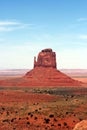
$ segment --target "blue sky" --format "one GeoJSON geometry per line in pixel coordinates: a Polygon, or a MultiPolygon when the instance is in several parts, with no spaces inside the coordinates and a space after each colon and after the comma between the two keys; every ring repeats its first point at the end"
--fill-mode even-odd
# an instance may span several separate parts
{"type": "Polygon", "coordinates": [[[29,68],[29,69],[33,68],[33,56],[37,56],[38,52],[45,48],[51,48],[56,52],[57,56],[57,67],[58,69],[65,68],[87,69],[87,62],[86,58],[87,54],[87,0],[34,0],[13,0],[15,1],[9,0],[4,0],[0,2],[0,69],[11,69],[16,68],[20,69],[29,68]]]}

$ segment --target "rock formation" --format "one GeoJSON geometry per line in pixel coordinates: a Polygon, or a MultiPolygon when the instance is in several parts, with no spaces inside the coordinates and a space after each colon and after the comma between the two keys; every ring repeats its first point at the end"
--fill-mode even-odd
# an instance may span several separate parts
{"type": "Polygon", "coordinates": [[[87,130],[87,120],[84,120],[76,124],[74,129],[72,130],[87,130]]]}
{"type": "Polygon", "coordinates": [[[37,61],[36,62],[36,57],[34,57],[34,68],[37,67],[41,67],[39,66],[44,67],[51,67],[56,68],[56,53],[51,50],[53,49],[45,49],[43,50],[39,53],[37,61]]]}
{"type": "Polygon", "coordinates": [[[31,71],[27,72],[25,76],[24,77],[15,79],[9,80],[0,81],[0,85],[7,86],[22,86],[33,87],[31,86],[39,87],[43,87],[47,86],[51,87],[55,86],[59,87],[57,86],[80,86],[81,84],[80,82],[73,79],[58,70],[57,71],[56,58],[56,53],[51,50],[53,49],[48,49],[50,48],[46,49],[45,49],[41,51],[38,55],[37,59],[37,61],[35,56],[34,61],[34,67],[31,71]]]}
{"type": "Polygon", "coordinates": [[[78,85],[81,83],[79,82],[74,80],[68,76],[58,70],[57,71],[56,57],[56,53],[52,51],[53,50],[49,48],[47,49],[42,50],[38,55],[37,60],[36,62],[36,57],[34,57],[34,68],[30,71],[23,77],[26,79],[28,79],[29,83],[28,84],[33,86],[37,85],[35,86],[73,86],[78,85]]]}

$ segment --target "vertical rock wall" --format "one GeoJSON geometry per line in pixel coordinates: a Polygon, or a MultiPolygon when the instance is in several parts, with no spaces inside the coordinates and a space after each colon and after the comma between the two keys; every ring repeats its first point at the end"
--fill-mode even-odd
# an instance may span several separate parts
{"type": "Polygon", "coordinates": [[[37,67],[41,67],[39,66],[44,67],[49,67],[56,68],[56,53],[51,50],[53,49],[46,49],[42,50],[38,55],[37,60],[36,62],[36,57],[34,57],[34,68],[37,67]]]}

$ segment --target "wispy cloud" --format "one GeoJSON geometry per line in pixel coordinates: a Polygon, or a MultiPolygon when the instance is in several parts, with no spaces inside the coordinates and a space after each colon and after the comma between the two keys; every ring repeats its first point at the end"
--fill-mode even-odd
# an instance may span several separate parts
{"type": "Polygon", "coordinates": [[[83,34],[79,36],[81,38],[79,39],[87,40],[87,34],[83,34]]]}
{"type": "Polygon", "coordinates": [[[4,26],[13,25],[20,25],[20,23],[12,21],[0,21],[0,26],[4,26]]]}
{"type": "Polygon", "coordinates": [[[77,19],[78,22],[83,21],[87,21],[87,18],[81,18],[77,19]]]}
{"type": "Polygon", "coordinates": [[[2,26],[4,27],[0,27],[0,31],[11,31],[15,29],[11,27],[6,27],[2,26]]]}
{"type": "Polygon", "coordinates": [[[18,29],[22,29],[27,27],[31,27],[33,25],[31,24],[25,24],[20,22],[14,21],[0,21],[0,31],[12,31],[18,29]]]}

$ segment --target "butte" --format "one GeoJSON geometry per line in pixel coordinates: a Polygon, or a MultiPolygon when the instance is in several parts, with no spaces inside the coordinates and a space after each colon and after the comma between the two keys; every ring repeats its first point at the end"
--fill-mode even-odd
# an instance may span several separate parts
{"type": "Polygon", "coordinates": [[[46,86],[50,87],[65,86],[81,86],[81,82],[78,81],[73,79],[65,74],[61,72],[58,70],[57,69],[56,57],[56,53],[51,50],[53,49],[47,48],[49,49],[45,49],[40,52],[39,53],[37,58],[37,60],[35,56],[34,59],[34,65],[33,69],[25,74],[26,75],[21,78],[19,78],[8,80],[6,80],[0,81],[0,87],[1,85],[6,86],[20,86],[33,87],[31,86],[36,87],[48,87],[46,86]]]}

